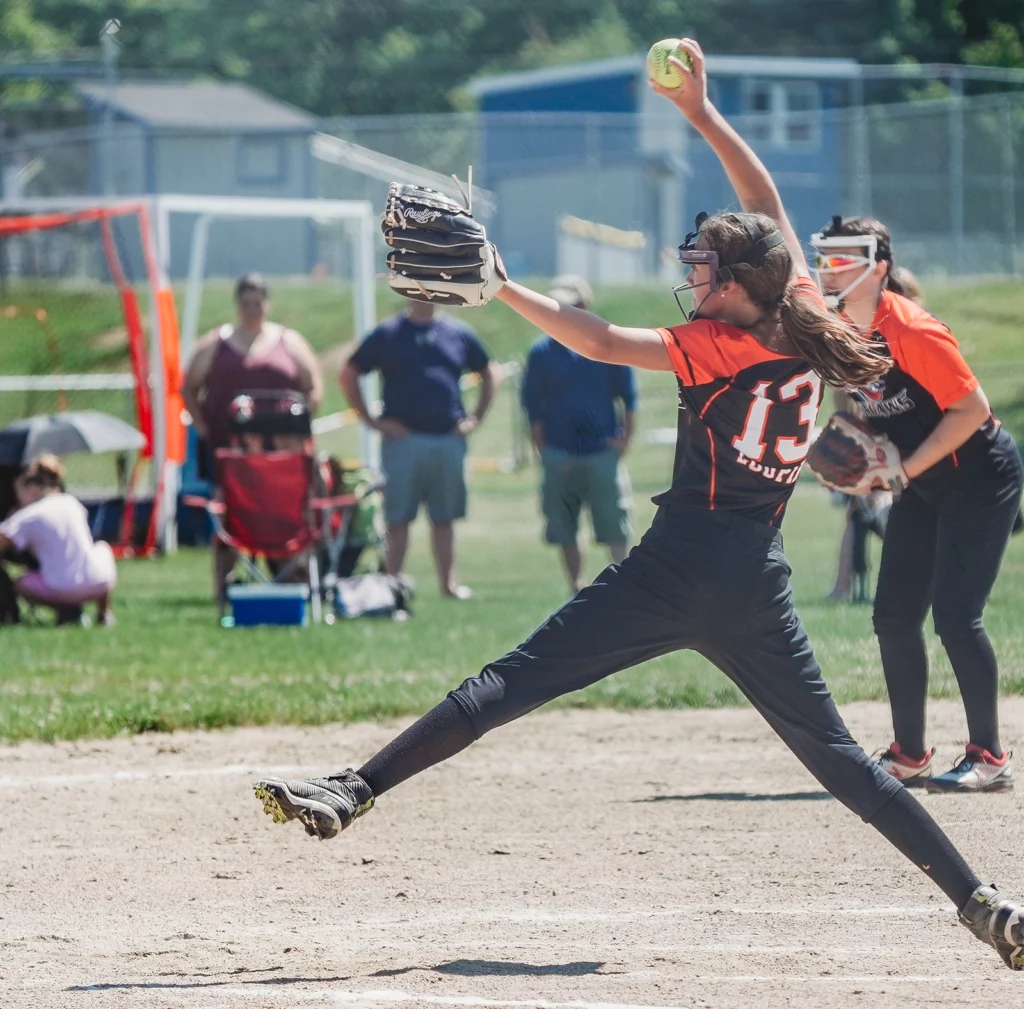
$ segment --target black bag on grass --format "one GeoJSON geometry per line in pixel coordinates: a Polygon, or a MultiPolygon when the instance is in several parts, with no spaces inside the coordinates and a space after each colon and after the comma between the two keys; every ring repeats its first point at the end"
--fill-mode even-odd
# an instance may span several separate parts
{"type": "Polygon", "coordinates": [[[16,624],[20,623],[20,613],[13,582],[3,565],[0,565],[0,626],[16,624]]]}

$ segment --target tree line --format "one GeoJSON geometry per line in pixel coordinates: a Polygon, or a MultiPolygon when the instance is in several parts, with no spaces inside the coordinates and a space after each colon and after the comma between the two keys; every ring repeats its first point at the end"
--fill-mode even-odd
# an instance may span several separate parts
{"type": "Polygon", "coordinates": [[[1,0],[0,5],[0,96],[28,101],[43,94],[45,85],[3,80],[2,62],[35,54],[96,48],[99,31],[109,17],[121,21],[119,63],[123,74],[178,74],[240,80],[321,116],[440,112],[469,107],[466,84],[478,75],[639,52],[657,38],[691,33],[710,51],[734,54],[847,57],[870,63],[913,61],[1024,67],[1024,4],[1017,0],[751,0],[1,0]]]}

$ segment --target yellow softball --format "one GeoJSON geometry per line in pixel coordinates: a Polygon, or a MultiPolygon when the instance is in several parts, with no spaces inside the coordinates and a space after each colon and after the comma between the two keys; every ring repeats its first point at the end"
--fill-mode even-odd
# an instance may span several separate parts
{"type": "Polygon", "coordinates": [[[681,46],[680,39],[676,38],[670,38],[658,41],[652,45],[647,55],[646,64],[649,77],[656,83],[667,88],[677,88],[683,84],[683,78],[676,66],[668,61],[668,57],[673,56],[682,61],[688,68],[692,68],[690,56],[681,46]]]}

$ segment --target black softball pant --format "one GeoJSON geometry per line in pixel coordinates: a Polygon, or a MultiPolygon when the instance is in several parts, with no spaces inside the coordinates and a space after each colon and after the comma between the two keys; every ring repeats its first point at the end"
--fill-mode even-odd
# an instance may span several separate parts
{"type": "Polygon", "coordinates": [[[961,692],[967,718],[970,742],[997,755],[1001,753],[998,728],[998,668],[995,654],[983,625],[983,611],[995,581],[1019,508],[1023,478],[1020,454],[1010,441],[996,470],[989,466],[964,473],[953,490],[932,503],[910,487],[890,511],[883,544],[873,616],[892,712],[895,740],[910,757],[924,755],[928,668],[923,626],[930,606],[935,630],[949,658],[961,692]]]}
{"type": "Polygon", "coordinates": [[[850,735],[835,706],[794,607],[788,581],[790,573],[777,530],[725,513],[669,506],[661,508],[652,527],[619,567],[610,567],[532,633],[525,642],[466,681],[450,695],[471,720],[477,736],[517,718],[552,699],[657,656],[681,649],[695,649],[726,673],[822,785],[864,820],[871,820],[902,786],[874,763],[850,735]]]}

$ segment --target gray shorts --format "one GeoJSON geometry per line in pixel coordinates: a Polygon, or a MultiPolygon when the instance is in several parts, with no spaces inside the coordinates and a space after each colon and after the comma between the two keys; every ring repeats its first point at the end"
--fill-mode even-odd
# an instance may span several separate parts
{"type": "Polygon", "coordinates": [[[456,434],[437,435],[418,433],[412,433],[402,438],[384,439],[381,446],[382,470],[387,482],[383,492],[385,519],[390,524],[411,522],[415,519],[421,503],[426,502],[430,521],[437,523],[449,522],[465,517],[467,496],[465,477],[466,439],[456,434]]]}
{"type": "Polygon", "coordinates": [[[596,542],[604,544],[630,542],[633,532],[629,514],[631,490],[628,474],[617,452],[611,448],[593,454],[574,455],[557,448],[548,447],[542,452],[543,478],[541,488],[541,504],[546,523],[545,540],[554,545],[571,545],[577,542],[580,511],[584,505],[589,507],[596,542]]]}

